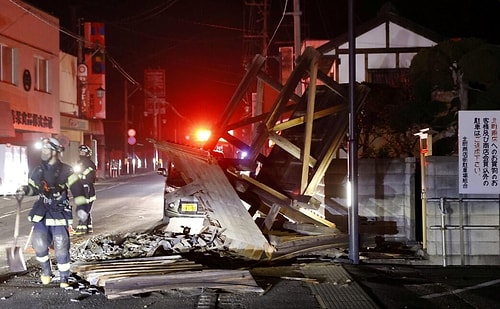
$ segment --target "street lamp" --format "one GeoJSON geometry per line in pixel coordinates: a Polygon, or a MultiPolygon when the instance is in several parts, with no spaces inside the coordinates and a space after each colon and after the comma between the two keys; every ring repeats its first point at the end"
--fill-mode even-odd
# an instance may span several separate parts
{"type": "Polygon", "coordinates": [[[105,97],[106,90],[103,88],[101,83],[90,83],[82,82],[81,84],[81,88],[85,91],[87,87],[85,86],[94,85],[99,85],[99,87],[95,90],[96,94],[96,97],[100,99],[105,97]]]}
{"type": "Polygon", "coordinates": [[[105,95],[105,90],[106,89],[102,88],[102,84],[100,87],[96,89],[96,94],[97,98],[103,98],[105,95]]]}
{"type": "Polygon", "coordinates": [[[429,128],[423,128],[418,133],[414,133],[414,136],[419,136],[420,146],[420,157],[421,179],[421,201],[422,205],[421,209],[422,215],[422,246],[425,251],[427,248],[427,206],[426,199],[427,201],[426,192],[426,157],[432,155],[432,136],[429,132],[429,128]]]}

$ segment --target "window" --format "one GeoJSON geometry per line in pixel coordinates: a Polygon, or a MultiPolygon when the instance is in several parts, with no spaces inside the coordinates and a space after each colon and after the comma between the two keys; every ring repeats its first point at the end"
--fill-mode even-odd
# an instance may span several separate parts
{"type": "Polygon", "coordinates": [[[368,69],[367,81],[371,83],[382,84],[388,85],[392,87],[399,88],[409,88],[409,69],[405,68],[396,68],[394,69],[368,69]]]}
{"type": "Polygon", "coordinates": [[[0,79],[1,81],[17,85],[16,63],[17,61],[17,50],[8,46],[0,44],[0,73],[0,79]]]}
{"type": "Polygon", "coordinates": [[[34,86],[35,90],[45,92],[49,92],[49,61],[40,57],[35,57],[35,66],[34,70],[35,74],[34,79],[34,86]]]}

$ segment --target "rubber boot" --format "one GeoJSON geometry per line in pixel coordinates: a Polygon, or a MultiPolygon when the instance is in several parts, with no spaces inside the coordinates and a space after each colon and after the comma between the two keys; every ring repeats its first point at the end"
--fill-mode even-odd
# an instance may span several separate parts
{"type": "Polygon", "coordinates": [[[92,217],[90,213],[89,216],[87,223],[87,234],[89,234],[93,233],[92,217]]]}
{"type": "Polygon", "coordinates": [[[69,271],[60,271],[60,288],[68,288],[69,286],[69,280],[68,282],[69,275],[69,271]]]}
{"type": "Polygon", "coordinates": [[[79,224],[76,228],[75,233],[74,231],[73,235],[82,235],[87,234],[88,230],[87,225],[85,224],[79,224]]]}
{"type": "Polygon", "coordinates": [[[42,284],[46,285],[50,283],[52,278],[52,274],[50,262],[51,261],[41,262],[40,265],[42,270],[41,273],[41,277],[40,277],[42,284]]]}

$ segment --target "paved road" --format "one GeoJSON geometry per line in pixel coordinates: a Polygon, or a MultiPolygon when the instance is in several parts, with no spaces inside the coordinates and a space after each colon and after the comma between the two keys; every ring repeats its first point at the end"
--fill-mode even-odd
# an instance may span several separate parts
{"type": "Polygon", "coordinates": [[[108,300],[99,290],[91,290],[83,284],[72,283],[73,289],[67,290],[60,289],[57,283],[46,286],[40,285],[36,271],[7,279],[0,284],[0,308],[171,308],[271,308],[276,309],[357,308],[424,308],[428,309],[441,308],[500,308],[500,267],[430,267],[380,264],[372,265],[353,265],[331,262],[317,262],[315,263],[301,263],[277,267],[282,275],[278,277],[267,277],[255,276],[256,282],[264,288],[265,293],[231,293],[206,289],[172,290],[154,292],[121,299],[108,300]],[[298,280],[301,275],[304,279],[298,280]]]}
{"type": "Polygon", "coordinates": [[[385,264],[379,264],[343,265],[355,281],[359,282],[370,296],[383,308],[491,308],[500,308],[500,266],[471,266],[455,267],[395,265],[389,263],[385,264]]]}

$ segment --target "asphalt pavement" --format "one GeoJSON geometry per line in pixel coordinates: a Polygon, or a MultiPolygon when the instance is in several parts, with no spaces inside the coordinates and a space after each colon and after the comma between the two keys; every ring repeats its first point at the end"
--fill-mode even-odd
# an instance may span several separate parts
{"type": "MultiPolygon", "coordinates": [[[[31,271],[22,274],[3,276],[0,286],[0,308],[7,308],[247,308],[299,309],[334,308],[500,308],[500,267],[437,267],[385,264],[362,264],[356,265],[332,261],[316,261],[303,263],[298,262],[287,265],[277,266],[269,270],[272,276],[265,276],[260,272],[253,277],[263,289],[264,293],[231,293],[221,290],[214,290],[202,288],[190,289],[180,289],[138,294],[131,297],[108,300],[102,290],[87,286],[75,277],[70,289],[64,290],[59,288],[57,280],[52,284],[45,286],[40,284],[35,266],[30,266],[31,271]]],[[[28,264],[32,264],[33,260],[28,260],[28,264]]]]}

